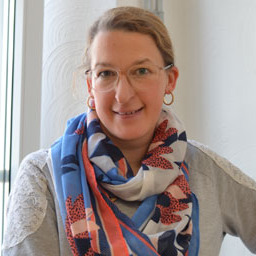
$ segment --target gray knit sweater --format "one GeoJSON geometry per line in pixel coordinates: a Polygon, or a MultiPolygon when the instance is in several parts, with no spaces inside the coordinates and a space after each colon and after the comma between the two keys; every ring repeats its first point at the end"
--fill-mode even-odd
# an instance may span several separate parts
{"type": "MultiPolygon", "coordinates": [[[[256,183],[245,175],[225,159],[220,157],[211,151],[206,147],[194,141],[189,141],[186,157],[190,172],[189,181],[191,190],[196,194],[199,201],[200,213],[200,256],[218,256],[225,234],[229,234],[240,237],[249,250],[256,253],[256,183]]],[[[16,255],[23,256],[27,255],[46,256],[71,256],[72,254],[67,241],[54,188],[51,171],[51,161],[50,154],[47,150],[33,153],[26,157],[22,163],[9,199],[7,218],[7,228],[4,235],[3,256],[11,256],[16,255]]],[[[136,203],[130,203],[119,200],[117,204],[120,209],[130,217],[139,205],[136,203]]]]}

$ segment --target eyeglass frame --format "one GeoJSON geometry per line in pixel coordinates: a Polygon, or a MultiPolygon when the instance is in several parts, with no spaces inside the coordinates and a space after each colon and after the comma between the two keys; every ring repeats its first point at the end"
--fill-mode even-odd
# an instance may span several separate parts
{"type": "MultiPolygon", "coordinates": [[[[105,90],[101,90],[95,89],[92,85],[92,89],[99,92],[109,92],[113,90],[118,83],[118,82],[120,78],[120,73],[123,71],[119,68],[115,68],[113,67],[114,70],[117,74],[117,78],[112,88],[105,90]]],[[[150,65],[153,65],[158,68],[160,69],[158,70],[164,70],[162,71],[168,70],[168,69],[173,67],[174,65],[174,63],[172,63],[163,67],[161,67],[153,63],[150,65]]],[[[89,69],[85,71],[85,75],[88,76],[90,73],[92,76],[92,72],[95,70],[89,69]]],[[[127,71],[129,71],[133,66],[131,66],[126,72],[126,77],[127,75],[127,71]]],[[[128,80],[130,83],[129,79],[128,80]]],[[[133,65],[135,66],[137,65],[133,65]]]]}

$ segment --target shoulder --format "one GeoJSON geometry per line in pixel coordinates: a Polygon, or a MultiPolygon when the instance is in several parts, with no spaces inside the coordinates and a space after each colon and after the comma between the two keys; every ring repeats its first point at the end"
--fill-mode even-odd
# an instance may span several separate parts
{"type": "Polygon", "coordinates": [[[19,172],[20,172],[25,169],[27,169],[36,168],[41,169],[46,165],[48,157],[49,157],[49,150],[44,149],[42,150],[38,150],[40,151],[33,152],[27,155],[22,161],[20,165],[19,172]]]}
{"type": "Polygon", "coordinates": [[[41,150],[36,152],[32,153],[25,157],[21,164],[13,185],[11,191],[8,202],[7,215],[7,220],[3,248],[7,249],[16,245],[23,241],[27,236],[35,232],[41,225],[45,216],[48,202],[47,197],[49,197],[48,183],[47,178],[45,173],[48,169],[47,164],[47,159],[49,158],[49,154],[48,150],[41,150]]]}
{"type": "Polygon", "coordinates": [[[200,215],[201,251],[202,255],[206,255],[209,250],[209,244],[211,245],[212,255],[218,255],[223,238],[223,234],[227,233],[240,237],[249,249],[255,252],[255,238],[251,236],[255,230],[255,225],[250,221],[256,213],[256,185],[255,181],[242,172],[242,171],[225,158],[220,156],[208,147],[195,141],[188,141],[187,153],[185,159],[189,168],[189,182],[191,190],[196,194],[199,202],[200,215]],[[211,220],[211,224],[209,227],[209,220],[211,220]]]}
{"type": "Polygon", "coordinates": [[[18,192],[21,188],[25,188],[33,190],[37,192],[45,192],[47,188],[47,177],[46,172],[49,170],[47,162],[49,161],[50,155],[49,151],[47,150],[40,150],[35,152],[31,153],[24,158],[20,165],[19,169],[15,178],[15,182],[12,186],[10,197],[11,197],[18,192]]]}
{"type": "Polygon", "coordinates": [[[23,187],[26,185],[28,189],[33,187],[34,186],[35,186],[42,191],[46,190],[47,181],[46,174],[46,170],[48,170],[48,166],[47,162],[50,157],[49,151],[47,150],[40,150],[35,152],[31,153],[24,158],[20,165],[14,184],[13,184],[10,196],[11,196],[21,188],[19,187],[23,187]]]}
{"type": "Polygon", "coordinates": [[[256,190],[256,184],[254,180],[249,177],[227,159],[221,156],[212,150],[207,146],[198,142],[193,140],[188,140],[188,147],[186,157],[188,162],[192,168],[203,175],[207,176],[211,179],[215,178],[219,176],[224,176],[239,184],[254,190],[256,190]]]}

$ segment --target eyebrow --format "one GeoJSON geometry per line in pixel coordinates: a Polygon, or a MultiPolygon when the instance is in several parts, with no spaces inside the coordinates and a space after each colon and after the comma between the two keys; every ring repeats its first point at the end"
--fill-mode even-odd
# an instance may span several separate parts
{"type": "MultiPolygon", "coordinates": [[[[135,65],[144,64],[146,62],[154,63],[148,58],[144,58],[144,59],[134,61],[131,65],[131,66],[135,65]]],[[[96,63],[94,68],[98,66],[112,67],[116,67],[110,63],[106,62],[99,62],[97,63],[96,63]]]]}

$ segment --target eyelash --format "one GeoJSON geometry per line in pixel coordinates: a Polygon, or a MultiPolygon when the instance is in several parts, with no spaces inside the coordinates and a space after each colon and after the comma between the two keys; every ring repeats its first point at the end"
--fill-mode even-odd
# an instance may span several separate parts
{"type": "Polygon", "coordinates": [[[116,72],[111,70],[103,70],[105,71],[101,71],[97,74],[97,78],[102,77],[102,78],[116,75],[116,72]]]}

